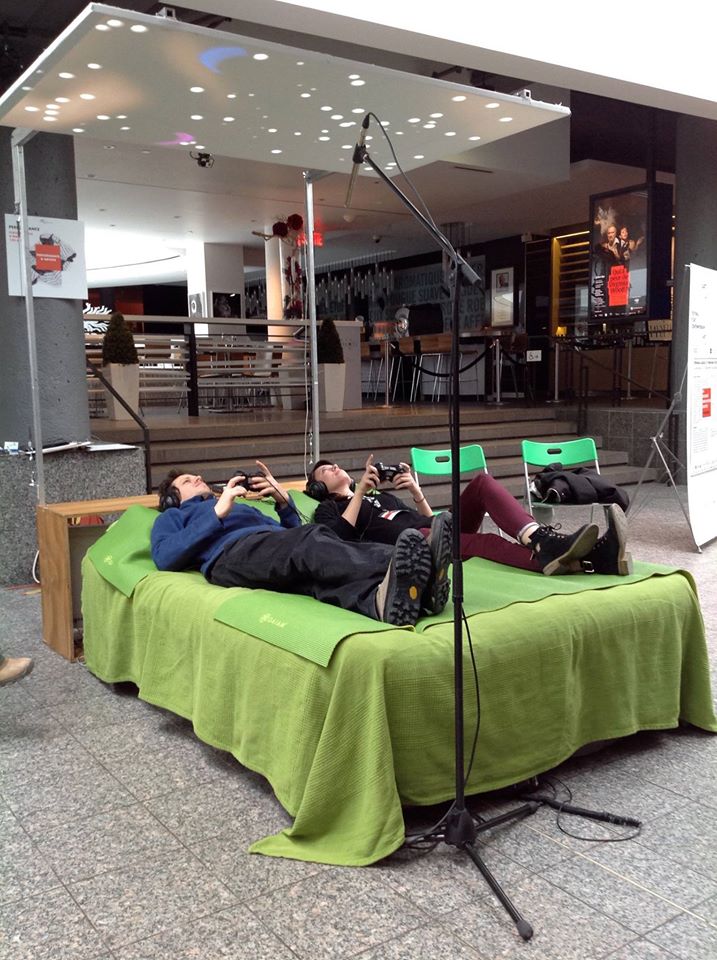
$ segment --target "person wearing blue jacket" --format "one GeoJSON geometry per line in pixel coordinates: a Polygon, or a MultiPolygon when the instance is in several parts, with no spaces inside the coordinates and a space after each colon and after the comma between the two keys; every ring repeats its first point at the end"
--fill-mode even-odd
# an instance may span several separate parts
{"type": "Polygon", "coordinates": [[[208,581],[216,585],[258,588],[302,594],[395,625],[414,624],[424,607],[431,613],[441,612],[448,596],[447,556],[434,559],[430,544],[417,530],[405,530],[393,546],[369,542],[345,543],[332,530],[312,524],[304,525],[287,491],[279,485],[265,464],[257,460],[262,476],[251,478],[251,492],[274,499],[277,518],[268,517],[251,505],[236,500],[249,492],[239,476],[230,479],[217,499],[201,476],[171,470],[159,487],[160,511],[151,533],[152,558],[160,570],[200,569],[208,581]]]}

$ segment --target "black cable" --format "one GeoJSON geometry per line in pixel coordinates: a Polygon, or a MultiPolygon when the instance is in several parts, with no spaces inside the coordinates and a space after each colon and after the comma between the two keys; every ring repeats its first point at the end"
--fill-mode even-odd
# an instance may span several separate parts
{"type": "Polygon", "coordinates": [[[557,777],[543,779],[539,785],[548,787],[552,791],[552,795],[547,797],[538,793],[534,793],[521,795],[521,799],[546,804],[556,809],[556,825],[562,833],[574,839],[589,842],[605,843],[622,842],[633,839],[641,833],[642,822],[635,818],[622,816],[603,811],[597,811],[572,805],[573,794],[569,786],[557,777]],[[615,825],[635,828],[632,833],[621,836],[599,838],[580,835],[566,829],[561,821],[564,813],[615,825]],[[562,800],[558,799],[558,792],[555,783],[560,785],[568,796],[562,800]]]}

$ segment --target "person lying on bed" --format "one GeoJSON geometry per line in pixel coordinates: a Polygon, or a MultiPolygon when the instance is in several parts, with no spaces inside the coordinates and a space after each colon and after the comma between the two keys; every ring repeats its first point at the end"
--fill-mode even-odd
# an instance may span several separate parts
{"type": "MultiPolygon", "coordinates": [[[[570,535],[559,534],[554,527],[541,525],[522,509],[514,497],[492,476],[482,472],[470,481],[461,494],[461,558],[481,557],[504,564],[549,575],[585,572],[626,575],[632,571],[632,557],[626,550],[626,517],[617,503],[609,505],[607,531],[598,539],[598,526],[589,523],[570,535]],[[477,532],[486,514],[516,543],[493,534],[477,532]]],[[[380,480],[371,454],[366,461],[364,473],[355,485],[348,473],[329,460],[318,460],[309,475],[305,492],[321,501],[315,512],[314,521],[332,530],[347,541],[372,541],[394,544],[403,530],[418,529],[428,533],[436,521],[429,503],[407,465],[390,482],[394,489],[412,497],[413,507],[390,492],[378,491],[380,480]]]]}
{"type": "Polygon", "coordinates": [[[252,587],[302,594],[395,625],[415,624],[423,608],[439,614],[448,600],[449,584],[446,574],[450,558],[450,523],[438,526],[439,536],[428,541],[416,530],[404,530],[393,547],[378,543],[346,543],[329,529],[311,524],[303,525],[287,491],[281,487],[264,464],[257,460],[264,476],[251,478],[251,491],[274,499],[277,519],[268,517],[254,507],[234,499],[248,494],[239,477],[231,478],[217,499],[200,476],[172,469],[159,486],[160,512],[151,531],[152,558],[160,570],[180,571],[198,567],[209,582],[222,586],[252,587]]]}

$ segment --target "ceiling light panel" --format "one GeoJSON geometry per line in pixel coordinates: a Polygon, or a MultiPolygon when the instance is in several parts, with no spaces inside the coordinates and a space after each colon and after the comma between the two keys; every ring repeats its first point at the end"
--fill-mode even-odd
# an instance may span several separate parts
{"type": "MultiPolygon", "coordinates": [[[[47,130],[46,104],[61,98],[62,110],[52,116],[52,131],[70,134],[82,128],[84,137],[110,138],[122,131],[122,141],[188,152],[200,136],[205,148],[215,155],[349,173],[352,159],[346,148],[348,117],[357,132],[361,112],[372,111],[386,128],[400,133],[399,160],[406,171],[466,150],[476,150],[501,138],[570,114],[567,108],[500,94],[230,34],[176,21],[94,4],[84,10],[0,100],[0,124],[47,130]],[[227,97],[232,98],[231,118],[226,113],[227,97]],[[23,89],[32,74],[33,89],[23,89]]],[[[372,117],[368,149],[373,160],[382,167],[391,162],[391,153],[378,123],[372,117]]]]}

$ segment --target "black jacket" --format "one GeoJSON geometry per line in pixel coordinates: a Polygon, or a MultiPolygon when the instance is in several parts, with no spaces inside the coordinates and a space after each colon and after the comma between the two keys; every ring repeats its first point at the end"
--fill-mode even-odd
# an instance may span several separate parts
{"type": "Polygon", "coordinates": [[[541,500],[573,504],[602,503],[600,504],[617,503],[625,512],[629,504],[629,498],[625,490],[619,487],[590,468],[580,467],[567,470],[559,463],[553,463],[534,476],[533,483],[541,500]],[[550,491],[554,491],[551,497],[550,491]]]}

